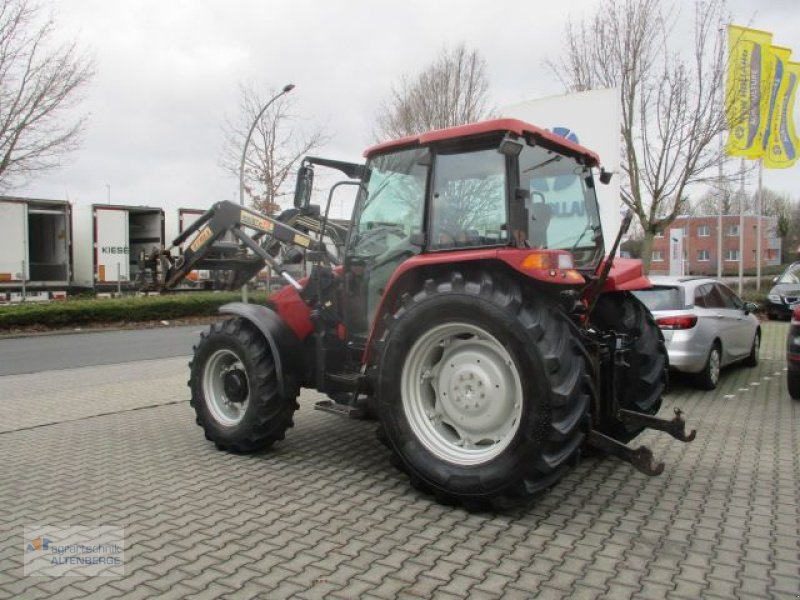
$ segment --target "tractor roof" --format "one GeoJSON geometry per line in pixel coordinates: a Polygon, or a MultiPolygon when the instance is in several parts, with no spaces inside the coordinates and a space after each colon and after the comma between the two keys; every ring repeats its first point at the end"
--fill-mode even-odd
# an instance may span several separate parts
{"type": "Polygon", "coordinates": [[[543,146],[563,152],[568,155],[582,158],[590,166],[599,166],[599,156],[592,151],[563,137],[549,131],[516,119],[501,118],[426,132],[381,143],[368,148],[363,154],[366,158],[404,147],[422,146],[446,140],[453,140],[491,133],[499,133],[510,132],[520,136],[531,136],[543,146]]]}

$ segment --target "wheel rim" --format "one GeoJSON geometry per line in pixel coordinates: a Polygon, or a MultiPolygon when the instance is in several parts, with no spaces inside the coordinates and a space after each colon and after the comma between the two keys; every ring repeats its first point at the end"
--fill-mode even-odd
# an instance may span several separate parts
{"type": "Polygon", "coordinates": [[[718,382],[720,374],[720,357],[719,350],[715,347],[713,347],[709,359],[709,374],[711,382],[716,385],[718,382]]]}
{"type": "Polygon", "coordinates": [[[206,363],[203,376],[203,386],[204,398],[208,408],[216,421],[222,425],[230,427],[238,424],[242,419],[249,404],[249,379],[243,364],[239,357],[232,350],[222,349],[213,353],[206,363]]]}
{"type": "Polygon", "coordinates": [[[482,464],[496,457],[509,445],[519,428],[522,412],[522,386],[517,367],[509,353],[497,339],[481,328],[467,323],[456,322],[437,326],[422,335],[412,347],[402,370],[401,381],[402,402],[405,415],[415,435],[428,451],[448,462],[463,465],[482,464]]]}

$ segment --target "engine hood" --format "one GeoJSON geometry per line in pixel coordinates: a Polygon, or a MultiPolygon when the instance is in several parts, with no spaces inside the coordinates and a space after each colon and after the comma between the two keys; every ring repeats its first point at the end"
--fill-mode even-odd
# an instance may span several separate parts
{"type": "Polygon", "coordinates": [[[772,287],[769,293],[775,295],[779,295],[784,296],[788,295],[793,296],[800,296],[800,284],[794,284],[789,283],[785,284],[777,284],[772,287]]]}

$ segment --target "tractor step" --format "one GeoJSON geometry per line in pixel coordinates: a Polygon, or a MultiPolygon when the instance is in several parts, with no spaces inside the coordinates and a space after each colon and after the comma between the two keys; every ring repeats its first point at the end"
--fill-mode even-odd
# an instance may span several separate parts
{"type": "Polygon", "coordinates": [[[323,400],[315,403],[314,407],[315,409],[355,419],[362,419],[365,417],[365,413],[363,409],[358,407],[338,403],[331,400],[323,400]]]}
{"type": "Polygon", "coordinates": [[[334,383],[349,390],[354,391],[360,390],[363,383],[366,379],[366,376],[358,372],[344,372],[340,373],[328,373],[326,376],[328,382],[334,383]]]}
{"type": "Polygon", "coordinates": [[[632,464],[639,471],[649,476],[659,476],[663,471],[665,466],[663,462],[656,463],[652,452],[649,447],[643,446],[634,449],[614,439],[596,431],[592,430],[589,435],[588,444],[598,449],[632,464]]]}

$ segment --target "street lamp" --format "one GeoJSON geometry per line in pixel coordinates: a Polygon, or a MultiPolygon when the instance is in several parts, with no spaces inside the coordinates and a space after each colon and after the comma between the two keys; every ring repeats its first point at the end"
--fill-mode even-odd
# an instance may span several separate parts
{"type": "Polygon", "coordinates": [[[263,106],[253,122],[248,133],[243,146],[239,172],[240,183],[239,187],[240,205],[244,207],[244,168],[247,149],[251,138],[255,128],[268,107],[272,105],[277,99],[294,89],[294,84],[286,84],[279,93],[274,96],[263,106]]]}
{"type": "MultiPolygon", "coordinates": [[[[244,168],[248,146],[253,133],[258,123],[268,107],[272,105],[277,99],[294,89],[294,84],[286,84],[279,93],[274,96],[263,106],[254,120],[249,130],[243,145],[242,153],[239,172],[239,194],[240,206],[244,206],[244,168]]],[[[247,304],[248,298],[247,282],[241,287],[242,295],[242,301],[247,304]]],[[[270,272],[268,273],[267,282],[267,289],[269,289],[270,272]]]]}

